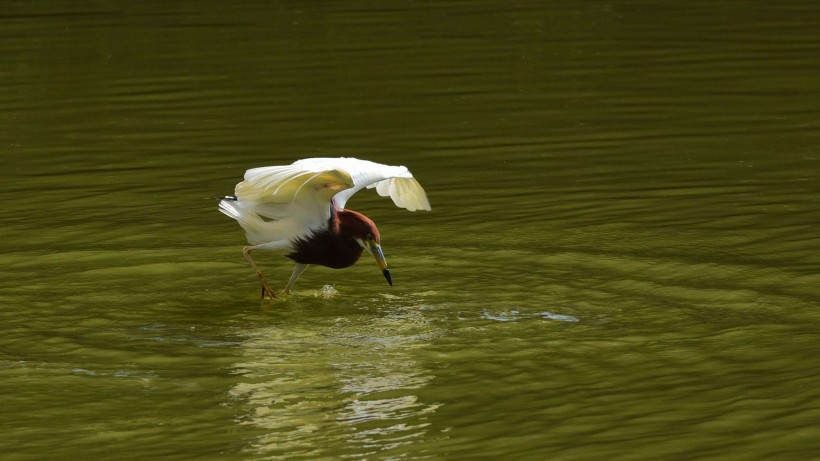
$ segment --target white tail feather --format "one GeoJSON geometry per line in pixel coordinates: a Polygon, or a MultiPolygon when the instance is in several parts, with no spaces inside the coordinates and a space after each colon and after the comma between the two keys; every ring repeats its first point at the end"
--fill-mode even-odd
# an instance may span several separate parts
{"type": "Polygon", "coordinates": [[[260,216],[255,213],[244,210],[239,204],[240,202],[229,200],[221,200],[219,204],[219,210],[224,214],[237,221],[244,230],[248,233],[258,233],[265,222],[260,216]]]}

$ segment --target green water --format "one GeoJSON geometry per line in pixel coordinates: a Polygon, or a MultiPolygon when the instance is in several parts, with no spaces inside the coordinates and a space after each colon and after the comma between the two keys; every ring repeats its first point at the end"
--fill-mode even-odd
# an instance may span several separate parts
{"type": "MultiPolygon", "coordinates": [[[[0,11],[0,329],[0,459],[198,459],[229,460],[318,459],[787,460],[820,458],[820,184],[820,12],[814,2],[404,2],[401,6],[363,1],[323,2],[44,2],[10,1],[0,11]],[[434,211],[410,213],[366,190],[348,203],[377,222],[396,286],[390,288],[369,258],[346,270],[312,268],[300,278],[294,297],[260,303],[258,282],[242,257],[243,235],[236,223],[217,212],[213,197],[230,193],[245,169],[308,157],[346,155],[410,167],[427,191],[434,211]]],[[[269,280],[283,288],[293,265],[280,256],[259,257],[269,280]]]]}

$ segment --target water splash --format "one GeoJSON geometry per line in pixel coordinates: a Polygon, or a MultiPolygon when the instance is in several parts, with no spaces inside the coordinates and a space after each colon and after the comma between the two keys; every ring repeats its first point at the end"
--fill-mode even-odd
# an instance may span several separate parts
{"type": "Polygon", "coordinates": [[[322,289],[314,291],[314,297],[328,299],[337,296],[338,292],[333,285],[324,285],[322,289]]]}

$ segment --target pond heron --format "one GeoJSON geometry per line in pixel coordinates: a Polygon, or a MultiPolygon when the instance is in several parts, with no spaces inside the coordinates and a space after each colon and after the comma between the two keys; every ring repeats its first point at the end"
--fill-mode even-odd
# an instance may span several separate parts
{"type": "Polygon", "coordinates": [[[221,212],[238,222],[245,232],[249,246],[244,247],[243,254],[255,272],[262,286],[262,296],[276,297],[251,255],[255,250],[270,250],[284,252],[296,265],[285,289],[288,293],[298,278],[311,263],[334,268],[344,268],[354,264],[365,249],[375,258],[388,283],[392,286],[391,275],[381,247],[379,231],[372,220],[360,213],[345,209],[346,202],[362,188],[376,189],[380,196],[389,196],[397,206],[411,211],[431,209],[426,192],[405,166],[391,166],[353,158],[311,158],[297,161],[290,165],[253,168],[245,172],[243,181],[237,184],[234,195],[221,198],[218,208],[221,212]]]}

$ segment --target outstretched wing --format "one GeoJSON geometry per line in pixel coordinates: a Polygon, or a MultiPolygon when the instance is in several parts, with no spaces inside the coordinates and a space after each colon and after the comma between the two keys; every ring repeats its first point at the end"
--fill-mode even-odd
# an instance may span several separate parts
{"type": "Polygon", "coordinates": [[[309,169],[292,165],[255,168],[246,171],[244,178],[235,188],[236,203],[228,203],[225,208],[239,210],[232,213],[223,212],[236,219],[246,231],[249,242],[256,244],[275,241],[286,242],[326,227],[331,215],[330,205],[333,195],[354,185],[353,181],[347,173],[341,170],[309,169]]]}
{"type": "Polygon", "coordinates": [[[341,191],[355,186],[352,178],[345,171],[337,169],[307,168],[294,165],[264,167],[247,170],[244,176],[244,181],[236,185],[235,194],[240,201],[264,204],[287,205],[299,202],[309,202],[328,203],[334,195],[341,191]]]}
{"type": "Polygon", "coordinates": [[[255,245],[266,243],[271,247],[285,247],[289,241],[327,227],[331,214],[331,205],[341,210],[352,195],[364,187],[375,188],[380,195],[391,197],[396,205],[412,211],[431,208],[425,192],[406,167],[385,165],[351,158],[315,158],[296,161],[292,165],[264,167],[247,170],[243,181],[236,185],[235,192],[236,200],[223,200],[220,204],[221,211],[239,222],[246,232],[249,242],[255,245]]]}
{"type": "Polygon", "coordinates": [[[340,189],[333,197],[333,202],[338,209],[344,209],[347,201],[357,192],[364,188],[375,188],[381,196],[389,196],[397,206],[412,211],[431,209],[429,201],[424,190],[408,169],[403,166],[393,166],[352,158],[314,158],[296,161],[292,166],[299,166],[309,170],[341,171],[347,173],[354,184],[350,188],[340,189]]]}

